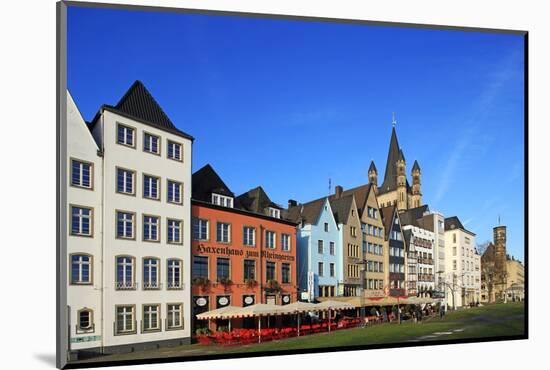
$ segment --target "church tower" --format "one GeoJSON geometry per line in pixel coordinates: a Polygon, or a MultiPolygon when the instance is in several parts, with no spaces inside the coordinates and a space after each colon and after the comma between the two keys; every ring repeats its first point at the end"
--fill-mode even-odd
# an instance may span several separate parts
{"type": "Polygon", "coordinates": [[[376,167],[373,160],[371,162],[368,170],[368,174],[369,184],[374,187],[374,191],[377,195],[378,189],[378,182],[377,175],[378,175],[376,167]]]}
{"type": "Polygon", "coordinates": [[[422,205],[421,182],[421,172],[420,167],[416,159],[412,168],[411,174],[412,178],[412,201],[411,208],[415,208],[422,205]]]}
{"type": "Polygon", "coordinates": [[[408,207],[407,190],[406,167],[406,163],[404,155],[402,150],[399,150],[399,154],[398,159],[396,164],[397,172],[396,182],[397,194],[397,207],[399,212],[405,211],[408,207]]]}
{"type": "Polygon", "coordinates": [[[497,300],[503,300],[506,293],[507,276],[506,265],[506,226],[498,226],[493,229],[495,252],[494,259],[494,270],[495,274],[494,285],[494,289],[497,300]]]}

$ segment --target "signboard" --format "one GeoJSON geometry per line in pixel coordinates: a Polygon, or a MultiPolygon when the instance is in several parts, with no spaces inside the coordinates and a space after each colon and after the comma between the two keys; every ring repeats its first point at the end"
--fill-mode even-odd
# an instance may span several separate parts
{"type": "Polygon", "coordinates": [[[307,292],[301,292],[301,300],[304,301],[309,300],[309,293],[307,292]]]}
{"type": "Polygon", "coordinates": [[[283,294],[282,299],[283,304],[287,304],[290,303],[290,296],[288,295],[284,295],[283,294]]]}
{"type": "Polygon", "coordinates": [[[218,302],[219,306],[224,306],[228,305],[229,301],[229,300],[226,296],[222,296],[218,298],[218,302]]]}
{"type": "Polygon", "coordinates": [[[253,296],[247,295],[249,296],[244,296],[243,301],[245,306],[251,305],[254,304],[254,296],[253,296]]]}
{"type": "Polygon", "coordinates": [[[89,336],[77,337],[71,338],[71,343],[80,343],[96,341],[102,340],[100,335],[96,335],[94,336],[89,336]]]}
{"type": "Polygon", "coordinates": [[[207,304],[207,299],[203,297],[200,297],[196,299],[196,302],[197,306],[203,307],[204,306],[207,304]]]}
{"type": "Polygon", "coordinates": [[[440,299],[445,298],[445,293],[441,291],[434,291],[432,295],[433,299],[434,298],[440,299]]]}
{"type": "Polygon", "coordinates": [[[308,285],[308,295],[309,301],[313,301],[315,298],[315,292],[314,275],[313,271],[309,271],[308,274],[307,287],[308,285]]]}

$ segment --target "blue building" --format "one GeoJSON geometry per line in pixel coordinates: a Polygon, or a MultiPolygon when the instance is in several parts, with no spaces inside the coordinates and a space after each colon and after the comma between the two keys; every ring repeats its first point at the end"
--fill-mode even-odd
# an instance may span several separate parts
{"type": "Polygon", "coordinates": [[[329,201],[327,197],[303,204],[298,204],[294,201],[289,201],[289,206],[287,218],[297,223],[297,262],[298,284],[300,292],[307,292],[308,300],[312,301],[319,297],[330,297],[338,295],[338,278],[340,274],[338,269],[341,264],[341,258],[342,254],[338,227],[329,201]]]}

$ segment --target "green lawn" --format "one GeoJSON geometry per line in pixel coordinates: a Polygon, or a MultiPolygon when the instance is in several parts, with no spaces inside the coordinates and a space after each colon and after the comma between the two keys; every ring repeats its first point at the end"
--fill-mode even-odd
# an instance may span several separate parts
{"type": "Polygon", "coordinates": [[[356,328],[268,342],[264,343],[239,346],[229,346],[223,347],[214,345],[204,346],[198,344],[132,353],[106,356],[86,361],[112,361],[138,359],[167,358],[177,356],[195,356],[234,353],[248,353],[262,351],[297,350],[301,349],[359,346],[391,343],[440,341],[473,338],[483,338],[499,336],[515,336],[524,334],[524,303],[508,303],[460,310],[448,313],[443,319],[435,318],[418,323],[407,322],[400,325],[396,323],[378,325],[365,328],[356,328]]]}

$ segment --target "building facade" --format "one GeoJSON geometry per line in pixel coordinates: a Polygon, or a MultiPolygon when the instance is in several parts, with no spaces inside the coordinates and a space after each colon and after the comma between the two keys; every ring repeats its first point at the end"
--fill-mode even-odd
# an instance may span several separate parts
{"type": "Polygon", "coordinates": [[[507,296],[507,301],[523,301],[525,298],[525,285],[524,266],[521,261],[517,260],[512,257],[508,256],[506,264],[507,278],[507,288],[506,292],[507,296]]]}
{"type": "MultiPolygon", "coordinates": [[[[166,345],[189,343],[191,338],[190,283],[190,234],[184,230],[190,223],[190,200],[192,137],[176,128],[141,82],[136,81],[115,106],[103,105],[89,126],[95,146],[83,132],[81,122],[75,136],[69,138],[73,152],[69,156],[71,172],[70,181],[75,190],[85,189],[90,184],[91,188],[87,189],[89,202],[75,192],[69,195],[69,245],[69,266],[72,296],[97,302],[85,302],[85,308],[76,303],[69,323],[88,335],[87,345],[91,344],[101,353],[127,352],[166,345]],[[93,279],[94,291],[88,293],[79,289],[88,273],[93,279]],[[87,244],[92,252],[87,256],[76,250],[87,244]],[[88,323],[88,329],[82,326],[82,322],[88,323]],[[86,157],[83,151],[90,151],[86,157]]],[[[79,344],[70,350],[80,350],[84,344],[79,344]]],[[[71,340],[81,337],[75,332],[71,340]]]]}
{"type": "Polygon", "coordinates": [[[67,211],[70,218],[67,240],[67,258],[68,272],[67,303],[69,311],[69,352],[76,358],[79,352],[92,350],[101,351],[103,337],[102,316],[103,312],[101,303],[103,280],[101,265],[103,249],[101,234],[102,222],[102,168],[103,164],[102,159],[98,153],[99,149],[70,94],[67,92],[67,167],[69,171],[69,175],[66,180],[67,192],[67,211]],[[73,212],[78,222],[73,225],[71,221],[73,212]]]}
{"type": "MultiPolygon", "coordinates": [[[[265,193],[260,187],[236,197],[209,164],[193,174],[192,227],[193,239],[192,243],[193,265],[193,316],[203,312],[229,306],[244,307],[259,303],[269,303],[282,305],[297,301],[296,239],[296,224],[281,217],[281,207],[271,202],[265,193]]],[[[213,323],[212,330],[229,324],[224,320],[213,323]]],[[[196,320],[195,329],[206,326],[207,322],[196,320]]],[[[245,326],[249,324],[245,321],[232,324],[245,326]]]]}
{"type": "Polygon", "coordinates": [[[289,219],[297,223],[297,237],[298,261],[297,265],[300,291],[308,301],[313,301],[318,297],[333,297],[341,294],[338,287],[343,286],[343,269],[342,246],[339,231],[330,202],[328,198],[323,198],[304,204],[297,204],[294,200],[289,200],[289,207],[286,214],[289,219]]]}
{"type": "Polygon", "coordinates": [[[480,302],[481,296],[481,281],[480,258],[477,252],[474,233],[465,229],[457,216],[451,217],[445,219],[445,224],[446,268],[445,281],[447,305],[451,307],[458,307],[480,302]]]}
{"type": "Polygon", "coordinates": [[[387,264],[388,266],[388,286],[386,290],[389,296],[400,297],[407,295],[406,278],[406,250],[399,217],[397,206],[389,206],[381,209],[381,213],[384,221],[385,237],[386,246],[389,251],[387,264]]]}
{"type": "Polygon", "coordinates": [[[361,294],[363,288],[365,268],[363,264],[364,257],[362,247],[361,224],[354,196],[352,195],[342,196],[342,188],[337,186],[335,195],[330,201],[335,220],[338,226],[339,242],[342,251],[340,263],[342,267],[339,272],[339,284],[338,295],[349,296],[357,296],[361,294]]]}
{"type": "Polygon", "coordinates": [[[484,299],[486,296],[486,302],[492,303],[497,302],[502,302],[506,300],[506,291],[508,286],[507,277],[508,276],[507,269],[506,234],[506,226],[498,226],[493,228],[493,243],[490,243],[481,258],[481,277],[483,289],[486,293],[484,299]]]}

